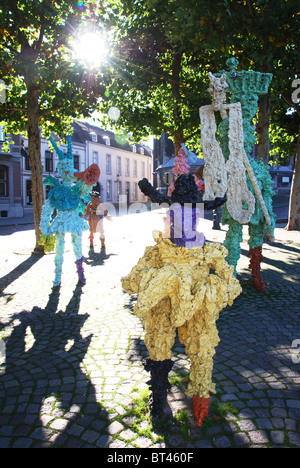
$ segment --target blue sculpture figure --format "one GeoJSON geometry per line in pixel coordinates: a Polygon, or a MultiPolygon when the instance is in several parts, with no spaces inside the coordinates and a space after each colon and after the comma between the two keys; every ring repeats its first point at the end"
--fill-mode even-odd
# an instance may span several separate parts
{"type": "Polygon", "coordinates": [[[40,224],[40,229],[43,235],[41,240],[45,242],[45,236],[54,236],[56,253],[55,258],[55,276],[53,285],[58,286],[61,281],[61,277],[66,233],[71,233],[71,239],[76,260],[75,262],[79,279],[82,284],[86,282],[84,274],[83,263],[84,258],[82,254],[82,233],[89,228],[87,221],[78,214],[84,211],[84,200],[90,201],[90,193],[93,187],[98,180],[100,175],[100,169],[96,164],[92,164],[83,172],[75,172],[72,149],[71,136],[69,136],[68,141],[67,154],[64,153],[50,136],[50,141],[57,153],[59,158],[57,169],[59,175],[62,179],[61,184],[58,179],[52,176],[47,176],[43,183],[52,187],[48,193],[48,198],[43,206],[40,224]],[[57,215],[53,218],[55,210],[57,215]]]}

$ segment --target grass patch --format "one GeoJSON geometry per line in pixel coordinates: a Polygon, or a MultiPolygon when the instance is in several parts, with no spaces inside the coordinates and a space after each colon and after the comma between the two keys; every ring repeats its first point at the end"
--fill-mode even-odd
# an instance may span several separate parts
{"type": "Polygon", "coordinates": [[[190,431],[189,416],[185,409],[180,409],[176,414],[174,418],[176,422],[179,427],[179,431],[182,436],[186,439],[190,438],[189,437],[190,431]]]}
{"type": "Polygon", "coordinates": [[[207,429],[216,425],[216,421],[220,425],[227,423],[226,415],[230,414],[238,416],[239,410],[233,407],[230,401],[224,403],[219,400],[215,394],[215,398],[211,402],[209,413],[209,415],[204,421],[201,429],[205,432],[207,429]]]}
{"type": "Polygon", "coordinates": [[[176,386],[180,388],[182,390],[186,388],[188,380],[188,376],[185,374],[180,373],[175,371],[170,375],[169,376],[169,382],[171,385],[172,386],[176,386]]]}

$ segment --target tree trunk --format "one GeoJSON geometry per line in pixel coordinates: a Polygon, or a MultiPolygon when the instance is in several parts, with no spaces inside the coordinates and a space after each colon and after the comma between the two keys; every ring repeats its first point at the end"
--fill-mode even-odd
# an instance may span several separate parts
{"type": "Polygon", "coordinates": [[[257,131],[258,145],[258,153],[257,158],[262,159],[265,165],[267,165],[269,161],[269,130],[270,108],[270,95],[269,93],[259,97],[258,104],[258,119],[256,131],[257,131]]]}
{"type": "Polygon", "coordinates": [[[182,56],[182,52],[176,52],[173,59],[172,74],[172,80],[171,87],[172,85],[173,105],[174,134],[175,156],[177,155],[182,143],[184,142],[184,139],[182,125],[181,104],[180,82],[181,64],[182,56]]]}
{"type": "Polygon", "coordinates": [[[175,152],[175,156],[177,155],[180,148],[181,148],[181,144],[184,143],[183,132],[183,130],[179,130],[175,132],[174,137],[175,152]]]}
{"type": "Polygon", "coordinates": [[[290,197],[289,210],[289,218],[288,223],[285,230],[300,230],[300,123],[299,126],[298,137],[297,141],[295,165],[290,197]]]}
{"type": "Polygon", "coordinates": [[[28,143],[29,161],[31,172],[31,181],[33,208],[35,233],[36,239],[36,244],[33,252],[41,255],[44,251],[44,247],[40,245],[39,246],[40,232],[39,226],[41,217],[41,213],[44,202],[43,177],[43,167],[41,163],[41,142],[39,126],[39,105],[38,100],[39,92],[34,79],[26,77],[27,93],[27,106],[28,128],[28,143]]]}

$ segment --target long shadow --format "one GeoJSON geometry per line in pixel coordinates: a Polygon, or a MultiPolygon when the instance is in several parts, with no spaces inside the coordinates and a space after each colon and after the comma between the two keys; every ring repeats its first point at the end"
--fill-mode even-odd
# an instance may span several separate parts
{"type": "Polygon", "coordinates": [[[30,223],[31,224],[19,224],[1,225],[0,223],[0,235],[10,235],[16,232],[31,230],[35,229],[34,228],[34,224],[30,223]]]}
{"type": "Polygon", "coordinates": [[[95,388],[80,366],[91,342],[92,335],[82,338],[81,329],[88,317],[88,314],[78,314],[82,289],[78,284],[69,303],[64,311],[57,311],[59,299],[59,288],[53,288],[45,309],[35,307],[29,312],[23,311],[12,318],[15,326],[11,335],[6,344],[6,366],[4,374],[0,378],[0,418],[2,429],[0,436],[4,434],[10,439],[9,446],[14,448],[23,447],[27,448],[42,447],[105,447],[107,440],[105,429],[107,422],[107,413],[97,401],[95,388]],[[4,427],[9,428],[8,435],[4,427]]]}
{"type": "Polygon", "coordinates": [[[0,278],[0,295],[2,294],[4,289],[10,284],[16,280],[43,257],[42,255],[35,254],[31,254],[31,256],[29,257],[15,268],[15,269],[11,271],[4,276],[0,278]]]}

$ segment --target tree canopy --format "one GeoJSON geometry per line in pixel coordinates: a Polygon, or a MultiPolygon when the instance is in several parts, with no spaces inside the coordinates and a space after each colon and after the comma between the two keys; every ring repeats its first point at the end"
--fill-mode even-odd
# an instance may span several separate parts
{"type": "MultiPolygon", "coordinates": [[[[72,46],[81,28],[88,22],[94,28],[101,28],[101,23],[95,9],[91,9],[92,13],[81,10],[78,6],[78,2],[71,0],[66,0],[59,2],[52,0],[45,0],[38,2],[29,2],[25,0],[4,0],[1,7],[0,24],[0,60],[1,78],[6,86],[6,102],[0,106],[1,120],[5,123],[7,130],[12,132],[27,131],[28,87],[33,85],[38,94],[38,122],[40,126],[47,135],[52,131],[62,135],[71,119],[80,116],[88,117],[94,109],[97,101],[104,91],[102,70],[89,69],[79,61],[74,59],[74,53],[72,46]]],[[[94,2],[90,2],[92,8],[94,2]]]]}
{"type": "Polygon", "coordinates": [[[102,70],[90,70],[74,59],[72,46],[82,27],[86,24],[91,28],[102,28],[96,8],[96,2],[89,2],[89,8],[81,10],[79,3],[73,0],[64,0],[58,3],[54,0],[43,0],[36,2],[21,0],[10,1],[4,0],[0,8],[0,59],[1,79],[6,85],[6,101],[0,104],[0,121],[6,132],[13,134],[26,131],[28,138],[29,160],[31,170],[32,192],[36,238],[36,252],[43,249],[39,244],[39,223],[44,197],[40,148],[40,127],[48,137],[52,131],[59,135],[66,133],[72,118],[80,116],[89,116],[104,91],[102,70]]]}
{"type": "Polygon", "coordinates": [[[199,107],[209,102],[207,75],[208,71],[217,72],[225,67],[226,59],[233,55],[237,58],[241,69],[272,73],[273,78],[268,95],[260,97],[256,123],[258,142],[258,155],[267,165],[269,158],[269,129],[271,124],[272,153],[280,154],[283,144],[290,155],[297,152],[299,117],[296,107],[288,105],[294,79],[299,76],[300,52],[298,46],[300,39],[300,18],[298,2],[294,0],[213,0],[209,2],[205,0],[114,0],[112,9],[106,14],[106,24],[116,30],[116,43],[111,62],[111,77],[107,92],[100,104],[101,111],[106,112],[112,104],[120,109],[120,118],[115,127],[126,126],[132,133],[133,138],[139,139],[150,134],[158,135],[164,132],[174,138],[176,154],[182,142],[196,150],[199,143],[200,124],[198,111],[199,107]],[[280,143],[279,135],[284,139],[280,143]]]}

